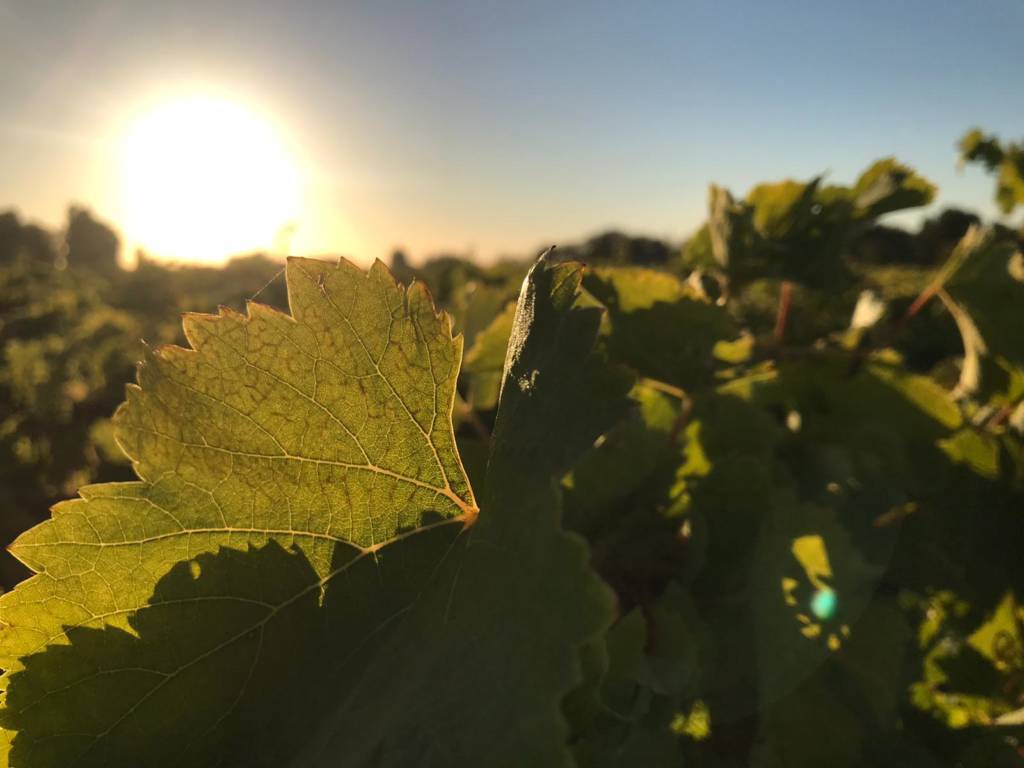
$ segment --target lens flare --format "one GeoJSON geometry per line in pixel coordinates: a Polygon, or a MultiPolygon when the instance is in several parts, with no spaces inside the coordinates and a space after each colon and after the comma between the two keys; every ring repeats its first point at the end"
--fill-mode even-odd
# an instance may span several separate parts
{"type": "Polygon", "coordinates": [[[837,597],[835,593],[832,589],[825,587],[817,590],[812,597],[810,607],[813,614],[820,620],[828,620],[834,615],[837,607],[837,597]]]}

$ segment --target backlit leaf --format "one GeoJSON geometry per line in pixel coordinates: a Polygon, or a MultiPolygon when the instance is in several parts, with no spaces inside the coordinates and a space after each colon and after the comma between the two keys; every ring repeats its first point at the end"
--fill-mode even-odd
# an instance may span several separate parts
{"type": "Polygon", "coordinates": [[[577,648],[611,621],[607,593],[587,567],[583,545],[559,531],[556,480],[575,456],[623,412],[628,382],[588,363],[598,327],[595,312],[572,308],[580,281],[578,266],[540,264],[524,284],[480,512],[455,448],[451,414],[462,345],[421,285],[403,290],[379,262],[366,274],[351,265],[292,259],[287,267],[291,316],[252,304],[247,315],[187,316],[184,324],[192,349],[165,347],[150,353],[116,420],[118,435],[141,478],[138,482],[91,486],[17,541],[13,549],[37,574],[0,600],[4,628],[0,640],[6,687],[2,717],[13,766],[218,765],[562,765],[568,758],[559,700],[578,682],[577,648]],[[547,441],[541,428],[555,422],[565,440],[547,441]],[[572,404],[579,391],[588,393],[586,410],[572,404]]]}

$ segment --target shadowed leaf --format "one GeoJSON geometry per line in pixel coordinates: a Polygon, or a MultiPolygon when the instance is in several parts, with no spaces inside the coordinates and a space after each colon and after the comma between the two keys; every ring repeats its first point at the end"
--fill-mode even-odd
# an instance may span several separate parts
{"type": "Polygon", "coordinates": [[[608,596],[587,566],[584,546],[559,530],[556,480],[575,456],[623,412],[628,382],[589,362],[598,326],[593,311],[573,309],[580,268],[539,264],[524,286],[486,483],[486,511],[479,514],[452,437],[451,410],[462,345],[421,285],[404,292],[380,263],[367,274],[350,265],[291,259],[287,275],[292,316],[250,304],[249,315],[188,316],[184,324],[193,349],[162,348],[150,354],[117,419],[118,435],[142,480],[83,488],[82,498],[56,506],[53,519],[24,534],[13,549],[38,574],[0,599],[6,690],[2,721],[12,741],[10,763],[17,766],[240,765],[561,765],[568,759],[559,700],[578,680],[577,648],[610,622],[608,596]],[[553,423],[566,438],[552,443],[544,430],[553,423]]]}

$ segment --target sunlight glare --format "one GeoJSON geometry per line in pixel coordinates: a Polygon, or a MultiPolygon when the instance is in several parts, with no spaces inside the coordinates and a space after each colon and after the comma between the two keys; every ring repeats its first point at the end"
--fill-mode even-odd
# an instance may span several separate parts
{"type": "Polygon", "coordinates": [[[125,237],[153,255],[191,261],[217,262],[240,253],[272,250],[279,235],[293,225],[300,208],[300,175],[291,155],[269,121],[237,103],[216,97],[198,96],[165,103],[141,115],[129,128],[120,144],[125,237]]]}

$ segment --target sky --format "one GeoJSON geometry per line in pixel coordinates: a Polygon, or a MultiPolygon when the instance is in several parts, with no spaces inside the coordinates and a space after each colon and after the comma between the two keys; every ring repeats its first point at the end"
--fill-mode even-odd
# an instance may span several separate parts
{"type": "MultiPolygon", "coordinates": [[[[724,184],[740,195],[760,181],[828,174],[835,183],[851,182],[873,159],[894,154],[940,186],[940,202],[995,217],[992,180],[977,168],[957,171],[955,141],[975,124],[1008,138],[1024,137],[1023,47],[1024,3],[1014,0],[969,3],[867,0],[843,2],[474,2],[126,2],[0,0],[0,209],[13,206],[27,219],[59,227],[70,202],[82,204],[127,233],[128,244],[164,257],[199,258],[196,254],[163,252],[131,207],[148,193],[125,183],[126,137],[144,114],[199,93],[241,105],[273,138],[294,171],[294,195],[286,203],[258,205],[251,215],[221,218],[249,232],[228,231],[217,247],[262,248],[317,255],[342,254],[364,262],[401,246],[416,260],[443,250],[479,256],[526,255],[548,242],[570,242],[609,228],[679,241],[704,219],[708,183],[724,184]]],[[[280,182],[255,161],[240,193],[258,197],[280,182]]],[[[189,169],[200,206],[217,210],[221,187],[189,169]]],[[[165,187],[163,228],[189,229],[189,221],[175,216],[173,187],[165,187]]]]}

